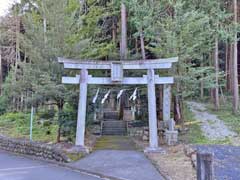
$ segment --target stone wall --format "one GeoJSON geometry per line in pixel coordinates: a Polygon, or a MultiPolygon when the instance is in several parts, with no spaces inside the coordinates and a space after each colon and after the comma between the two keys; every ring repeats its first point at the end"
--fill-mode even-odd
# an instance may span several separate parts
{"type": "Polygon", "coordinates": [[[144,134],[144,129],[146,128],[147,124],[145,122],[139,121],[129,121],[127,124],[128,128],[127,126],[128,131],[128,135],[132,137],[141,137],[141,139],[144,134]]]}
{"type": "Polygon", "coordinates": [[[143,127],[128,127],[128,135],[132,137],[142,137],[143,135],[143,127]]]}
{"type": "Polygon", "coordinates": [[[12,152],[22,154],[34,156],[44,159],[48,160],[52,160],[60,162],[69,162],[70,160],[61,150],[53,145],[50,145],[37,142],[32,142],[25,140],[21,140],[8,138],[6,137],[0,136],[0,149],[1,149],[12,152]]]}

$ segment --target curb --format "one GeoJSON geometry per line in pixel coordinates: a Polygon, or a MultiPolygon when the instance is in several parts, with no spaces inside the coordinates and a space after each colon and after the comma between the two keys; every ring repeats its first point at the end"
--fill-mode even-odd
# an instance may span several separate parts
{"type": "Polygon", "coordinates": [[[111,176],[103,175],[105,174],[98,173],[83,169],[71,166],[71,165],[64,164],[62,163],[63,164],[58,164],[59,166],[67,168],[74,171],[77,171],[83,174],[87,174],[87,175],[96,177],[106,180],[130,180],[128,179],[124,179],[111,176]]]}

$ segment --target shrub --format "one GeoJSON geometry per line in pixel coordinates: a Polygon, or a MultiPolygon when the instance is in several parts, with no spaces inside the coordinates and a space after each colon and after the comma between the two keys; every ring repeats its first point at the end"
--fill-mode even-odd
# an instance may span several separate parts
{"type": "Polygon", "coordinates": [[[4,114],[6,112],[7,108],[8,104],[7,106],[7,100],[5,96],[0,96],[0,115],[4,114]]]}
{"type": "Polygon", "coordinates": [[[38,115],[40,119],[53,119],[55,115],[55,111],[54,108],[49,109],[51,110],[47,110],[38,112],[38,115]]]}

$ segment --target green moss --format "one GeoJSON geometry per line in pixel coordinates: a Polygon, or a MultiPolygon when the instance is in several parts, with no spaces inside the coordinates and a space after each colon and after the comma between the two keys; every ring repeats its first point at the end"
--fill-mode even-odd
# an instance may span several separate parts
{"type": "Polygon", "coordinates": [[[67,157],[70,158],[71,161],[76,161],[84,157],[85,155],[82,153],[73,154],[71,153],[67,153],[67,157]]]}
{"type": "Polygon", "coordinates": [[[224,138],[226,139],[218,140],[210,141],[209,145],[210,144],[215,144],[228,145],[232,145],[231,140],[228,138],[224,138]]]}
{"type": "Polygon", "coordinates": [[[136,148],[134,143],[129,137],[125,136],[104,136],[100,138],[99,138],[96,143],[94,149],[95,150],[108,149],[115,150],[135,150],[136,148]]]}

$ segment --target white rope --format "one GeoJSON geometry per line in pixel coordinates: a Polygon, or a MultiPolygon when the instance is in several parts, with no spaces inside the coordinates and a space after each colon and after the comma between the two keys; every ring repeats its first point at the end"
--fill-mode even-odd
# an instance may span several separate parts
{"type": "Polygon", "coordinates": [[[119,99],[125,90],[126,89],[121,89],[123,90],[120,90],[117,96],[117,101],[119,99]]]}
{"type": "Polygon", "coordinates": [[[108,97],[111,91],[110,89],[104,96],[104,97],[101,102],[101,104],[104,104],[108,97]]]}
{"type": "Polygon", "coordinates": [[[132,95],[130,96],[129,101],[133,100],[134,102],[136,100],[137,96],[137,92],[138,88],[135,88],[135,89],[132,95]]]}
{"type": "Polygon", "coordinates": [[[98,97],[98,96],[100,89],[101,88],[98,88],[96,94],[93,99],[92,102],[94,104],[95,104],[98,97]]]}

